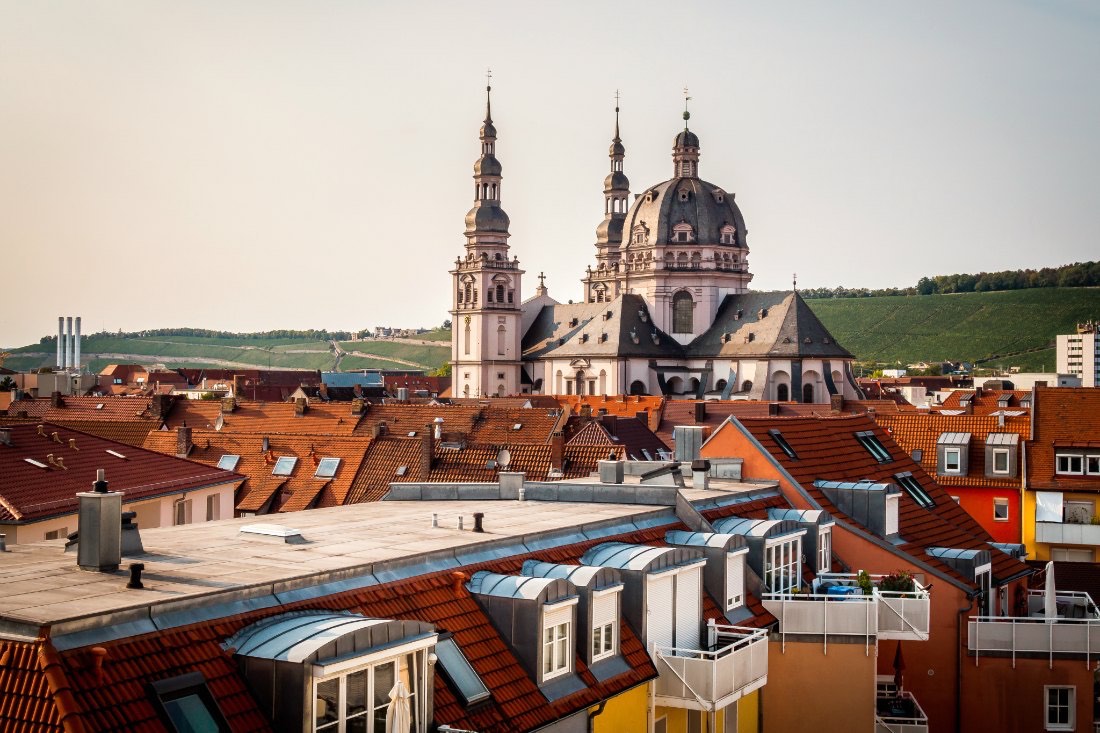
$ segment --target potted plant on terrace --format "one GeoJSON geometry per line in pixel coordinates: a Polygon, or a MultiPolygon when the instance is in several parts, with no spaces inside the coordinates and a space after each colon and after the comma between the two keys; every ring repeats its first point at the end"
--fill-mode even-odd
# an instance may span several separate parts
{"type": "Polygon", "coordinates": [[[911,593],[915,592],[915,582],[912,574],[904,570],[899,570],[883,577],[879,583],[879,589],[882,591],[905,593],[911,593]]]}

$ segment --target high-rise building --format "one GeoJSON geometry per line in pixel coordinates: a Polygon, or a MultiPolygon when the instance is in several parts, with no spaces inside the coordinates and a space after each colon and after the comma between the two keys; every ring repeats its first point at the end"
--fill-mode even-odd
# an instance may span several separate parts
{"type": "Polygon", "coordinates": [[[1071,374],[1080,378],[1082,387],[1098,387],[1097,376],[1100,371],[1100,333],[1097,322],[1091,320],[1077,325],[1077,330],[1075,334],[1060,335],[1056,336],[1056,346],[1057,372],[1061,374],[1071,374]]]}

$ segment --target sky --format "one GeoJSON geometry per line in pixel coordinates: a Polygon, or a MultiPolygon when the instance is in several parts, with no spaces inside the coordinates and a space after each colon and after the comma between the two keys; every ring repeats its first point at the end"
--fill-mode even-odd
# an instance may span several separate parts
{"type": "Polygon", "coordinates": [[[544,271],[551,294],[562,302],[581,297],[580,277],[594,258],[595,230],[603,215],[602,185],[619,89],[626,170],[634,194],[672,176],[671,150],[689,88],[692,129],[701,137],[700,177],[735,193],[747,224],[754,289],[786,289],[797,271],[799,286],[904,287],[925,275],[1048,266],[1100,258],[1094,226],[1100,186],[1100,7],[1090,0],[865,2],[492,2],[45,0],[0,0],[0,242],[5,274],[0,301],[0,345],[21,346],[54,331],[57,315],[83,315],[84,332],[188,326],[228,330],[436,326],[449,316],[450,266],[462,252],[487,69],[491,68],[504,208],[511,218],[511,248],[526,270],[525,298],[544,271]]]}

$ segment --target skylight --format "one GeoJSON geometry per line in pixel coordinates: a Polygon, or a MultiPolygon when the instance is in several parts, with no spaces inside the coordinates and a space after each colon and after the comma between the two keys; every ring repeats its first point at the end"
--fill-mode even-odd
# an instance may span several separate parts
{"type": "Polygon", "coordinates": [[[397,476],[402,477],[406,475],[408,468],[405,464],[397,468],[395,472],[397,476]]]}
{"type": "Polygon", "coordinates": [[[335,474],[341,460],[340,458],[327,457],[321,459],[317,466],[315,474],[315,478],[332,478],[335,474]]]}
{"type": "Polygon", "coordinates": [[[281,476],[289,476],[293,471],[297,462],[297,457],[289,456],[284,456],[277,459],[272,475],[281,476]]]}
{"type": "Polygon", "coordinates": [[[31,458],[24,458],[25,461],[34,466],[44,469],[48,469],[47,465],[36,460],[31,458]]]}
{"type": "Polygon", "coordinates": [[[857,440],[876,460],[883,463],[892,461],[892,457],[873,432],[869,431],[857,432],[854,436],[857,440]]]}
{"type": "Polygon", "coordinates": [[[411,437],[416,437],[417,434],[416,431],[410,431],[409,433],[408,431],[407,437],[413,438],[411,437]]]}
{"type": "Polygon", "coordinates": [[[521,430],[523,426],[522,423],[514,423],[512,427],[513,431],[517,431],[521,430]]]}
{"type": "Polygon", "coordinates": [[[108,448],[105,452],[120,459],[127,460],[126,456],[116,451],[109,449],[108,448]]]}
{"type": "Polygon", "coordinates": [[[231,471],[237,467],[240,459],[240,455],[228,454],[224,454],[218,461],[217,466],[219,469],[231,471]]]}
{"type": "Polygon", "coordinates": [[[438,639],[435,650],[439,664],[448,679],[453,685],[468,705],[487,699],[490,694],[486,686],[470,664],[452,638],[438,639]]]}
{"type": "Polygon", "coordinates": [[[928,509],[935,506],[935,502],[910,472],[894,476],[898,483],[922,508],[928,509]]]}
{"type": "Polygon", "coordinates": [[[769,430],[769,434],[773,440],[788,457],[797,461],[798,456],[782,434],[778,429],[769,430]]]}

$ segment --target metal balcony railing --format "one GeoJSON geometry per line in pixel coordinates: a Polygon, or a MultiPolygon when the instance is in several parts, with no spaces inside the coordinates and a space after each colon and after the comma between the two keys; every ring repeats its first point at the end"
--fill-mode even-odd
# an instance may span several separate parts
{"type": "Polygon", "coordinates": [[[767,680],[768,660],[767,631],[760,629],[710,624],[706,629],[714,641],[707,650],[654,646],[654,655],[659,675],[655,689],[656,705],[711,711],[717,711],[765,684],[767,680]]]}
{"type": "Polygon", "coordinates": [[[1081,655],[1089,665],[1092,657],[1100,655],[1100,613],[1089,594],[1079,592],[1059,592],[1055,593],[1057,616],[1049,619],[1043,611],[1043,591],[1029,591],[1028,598],[1029,617],[974,616],[968,620],[968,649],[975,653],[975,666],[981,653],[1011,654],[1014,666],[1017,654],[1045,654],[1052,665],[1055,656],[1081,655]]]}
{"type": "Polygon", "coordinates": [[[890,731],[890,733],[928,733],[928,721],[926,715],[912,694],[907,691],[902,691],[891,697],[879,697],[876,701],[876,730],[890,731]]]}

